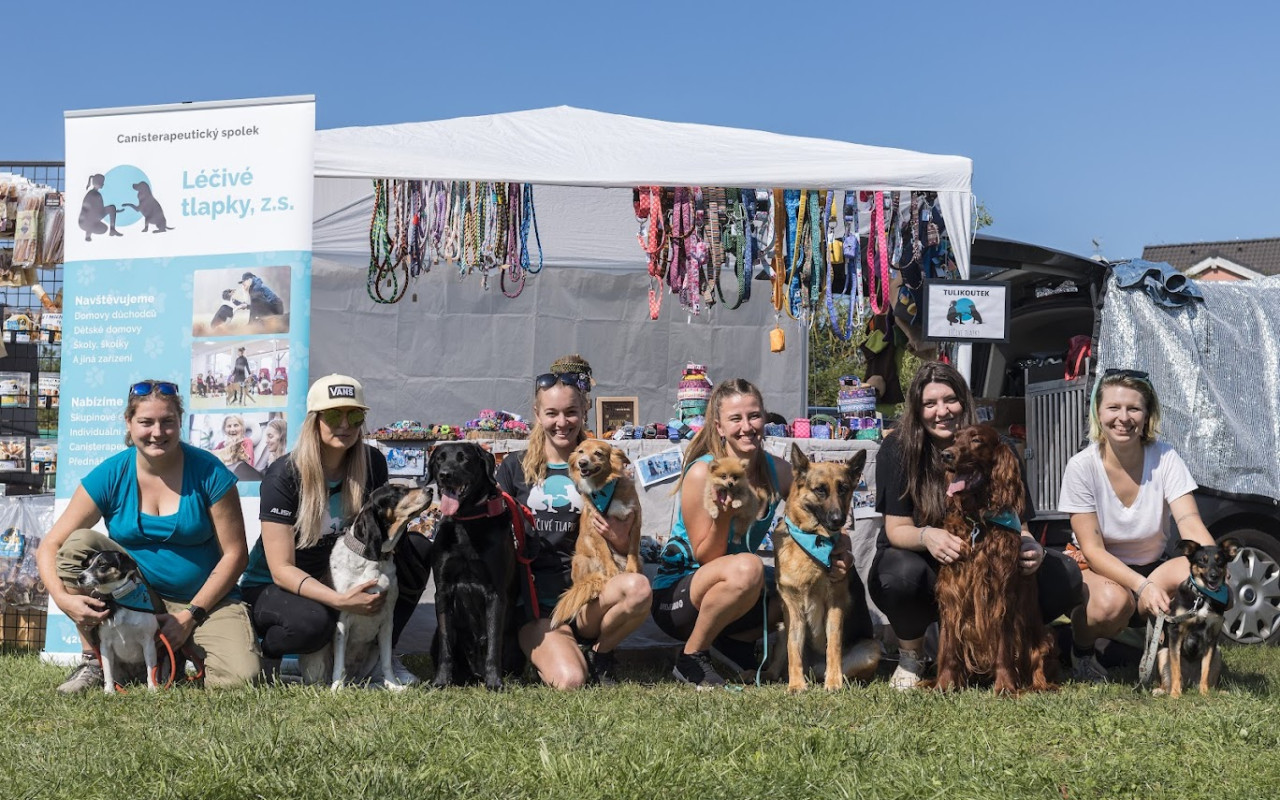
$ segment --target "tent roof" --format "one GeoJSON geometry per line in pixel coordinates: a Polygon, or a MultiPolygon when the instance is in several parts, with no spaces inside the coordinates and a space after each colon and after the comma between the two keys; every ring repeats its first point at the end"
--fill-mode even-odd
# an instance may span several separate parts
{"type": "Polygon", "coordinates": [[[672,185],[919,190],[970,192],[973,162],[965,157],[924,154],[912,151],[709,125],[666,122],[563,106],[551,108],[438,121],[322,130],[315,134],[316,177],[431,179],[467,181],[504,181],[573,186],[628,187],[643,185],[672,185]]]}

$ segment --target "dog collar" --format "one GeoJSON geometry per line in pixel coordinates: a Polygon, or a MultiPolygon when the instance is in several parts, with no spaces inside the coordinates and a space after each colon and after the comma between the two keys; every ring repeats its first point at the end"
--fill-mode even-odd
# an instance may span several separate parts
{"type": "Polygon", "coordinates": [[[1221,584],[1216,590],[1211,590],[1196,580],[1194,575],[1188,577],[1188,582],[1199,594],[1220,604],[1225,605],[1229,603],[1230,597],[1229,586],[1225,583],[1221,584]]]}
{"type": "Polygon", "coordinates": [[[784,521],[787,526],[789,535],[804,552],[825,568],[830,569],[834,546],[834,537],[825,536],[815,532],[808,532],[795,525],[789,517],[784,517],[784,521]]]}
{"type": "Polygon", "coordinates": [[[599,513],[606,514],[608,509],[611,505],[616,491],[618,480],[615,478],[606,484],[600,489],[590,494],[590,498],[593,505],[599,513]]]}
{"type": "Polygon", "coordinates": [[[507,509],[506,505],[501,495],[490,498],[472,507],[473,510],[478,510],[478,513],[473,513],[468,515],[456,514],[452,515],[451,519],[461,521],[493,517],[497,516],[505,512],[507,509]]]}
{"type": "Polygon", "coordinates": [[[110,593],[110,597],[120,607],[145,613],[155,613],[156,607],[154,600],[146,583],[129,578],[110,593]]]}
{"type": "Polygon", "coordinates": [[[985,520],[999,526],[1015,532],[1021,532],[1021,522],[1017,515],[1007,509],[995,514],[988,513],[983,515],[985,520]]]}

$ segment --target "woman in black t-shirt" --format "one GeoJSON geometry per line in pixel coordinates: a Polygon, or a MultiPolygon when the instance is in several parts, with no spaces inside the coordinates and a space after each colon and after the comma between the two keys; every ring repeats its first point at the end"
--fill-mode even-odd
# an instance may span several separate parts
{"type": "MultiPolygon", "coordinates": [[[[922,652],[926,629],[939,618],[934,588],[939,564],[949,563],[965,549],[965,543],[944,529],[947,481],[940,457],[959,429],[976,423],[973,397],[963,377],[952,366],[932,361],[922,366],[911,383],[899,426],[882,444],[876,460],[877,511],[883,515],[885,523],[877,542],[877,553],[870,570],[868,588],[871,598],[888,619],[899,642],[899,663],[889,681],[897,689],[914,689],[927,667],[922,652]]],[[[1057,551],[1046,551],[1029,533],[1026,522],[1034,513],[1028,496],[1019,566],[1024,574],[1036,572],[1042,613],[1047,622],[1056,618],[1078,604],[1082,578],[1074,562],[1057,551]]]]}
{"type": "MultiPolygon", "coordinates": [[[[567,459],[579,443],[588,438],[583,428],[591,382],[590,366],[579,356],[568,356],[553,363],[549,372],[536,377],[533,406],[536,418],[531,428],[528,451],[507,456],[497,471],[498,485],[535,514],[536,529],[528,539],[540,615],[535,619],[526,601],[528,620],[519,631],[520,646],[546,683],[560,689],[576,688],[592,680],[604,684],[615,683],[615,646],[644,622],[650,607],[651,588],[644,574],[620,573],[608,581],[600,598],[587,605],[577,621],[552,628],[548,619],[561,593],[569,587],[571,564],[583,507],[582,499],[569,477],[567,459]]],[[[626,554],[630,520],[613,520],[594,513],[591,522],[615,552],[626,554]]]]}
{"type": "MultiPolygon", "coordinates": [[[[317,651],[332,639],[339,611],[369,615],[382,609],[384,594],[367,592],[377,581],[369,581],[341,594],[325,584],[331,550],[371,492],[388,481],[386,458],[375,448],[363,443],[363,425],[366,411],[361,384],[352,377],[333,374],[314,382],[307,396],[307,412],[295,450],[272,464],[262,482],[260,501],[261,537],[252,550],[241,584],[244,597],[251,604],[253,625],[261,639],[264,659],[317,651]]],[[[423,536],[405,535],[395,551],[399,597],[393,613],[393,641],[400,636],[427,584],[429,543],[423,536]]],[[[397,676],[404,684],[418,681],[396,662],[397,676]]]]}

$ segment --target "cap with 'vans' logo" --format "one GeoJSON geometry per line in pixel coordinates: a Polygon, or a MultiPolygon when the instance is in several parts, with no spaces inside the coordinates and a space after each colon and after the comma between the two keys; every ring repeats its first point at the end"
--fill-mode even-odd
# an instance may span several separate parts
{"type": "Polygon", "coordinates": [[[351,377],[334,373],[318,380],[310,387],[307,396],[307,413],[322,411],[333,408],[357,407],[368,411],[369,407],[364,401],[363,388],[359,381],[351,377]]]}

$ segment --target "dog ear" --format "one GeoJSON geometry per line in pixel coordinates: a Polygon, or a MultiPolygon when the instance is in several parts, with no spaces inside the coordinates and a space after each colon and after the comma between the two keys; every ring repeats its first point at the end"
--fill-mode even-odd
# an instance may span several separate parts
{"type": "Polygon", "coordinates": [[[1234,560],[1238,553],[1240,548],[1239,542],[1235,538],[1230,537],[1220,540],[1218,545],[1224,557],[1225,562],[1229,562],[1234,560]]]}
{"type": "Polygon", "coordinates": [[[792,442],[791,464],[796,477],[803,476],[810,466],[810,462],[798,445],[794,442],[792,442]]]}
{"type": "Polygon", "coordinates": [[[434,446],[428,451],[427,464],[427,481],[435,484],[437,475],[438,453],[438,446],[434,446]]]}
{"type": "Polygon", "coordinates": [[[851,480],[856,484],[860,478],[865,466],[868,456],[868,451],[864,449],[856,451],[846,462],[846,466],[850,474],[851,480]]]}
{"type": "Polygon", "coordinates": [[[1011,510],[1020,515],[1025,511],[1025,491],[1021,475],[1021,467],[1017,456],[1009,446],[1002,443],[996,449],[992,475],[992,510],[1011,510]]]}
{"type": "Polygon", "coordinates": [[[482,446],[479,449],[485,463],[487,475],[491,478],[496,478],[496,460],[494,455],[487,449],[482,446]]]}
{"type": "Polygon", "coordinates": [[[378,525],[376,518],[381,511],[372,500],[367,500],[353,520],[351,532],[353,537],[358,541],[366,545],[380,542],[382,535],[382,528],[378,525]]]}
{"type": "Polygon", "coordinates": [[[1182,539],[1178,542],[1177,550],[1179,554],[1189,559],[1202,547],[1199,543],[1193,540],[1187,539],[1182,539]]]}

